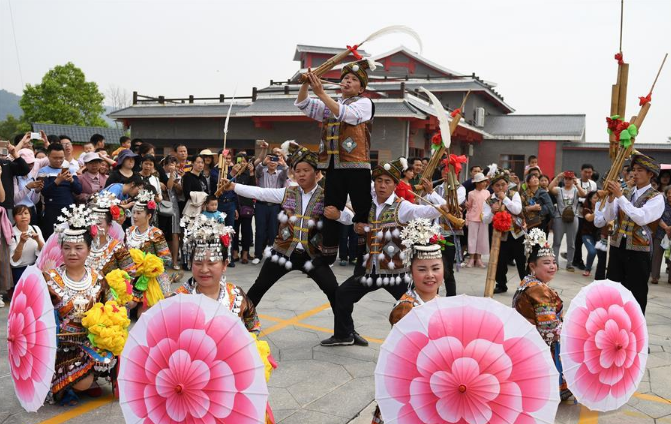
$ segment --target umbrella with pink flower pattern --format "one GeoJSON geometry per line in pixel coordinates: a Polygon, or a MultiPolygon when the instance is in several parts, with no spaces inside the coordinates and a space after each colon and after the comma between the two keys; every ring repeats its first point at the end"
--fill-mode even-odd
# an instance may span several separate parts
{"type": "Polygon", "coordinates": [[[32,265],[25,270],[15,288],[8,316],[7,333],[9,366],[17,397],[22,406],[29,412],[35,412],[42,406],[46,397],[49,392],[54,371],[56,352],[56,323],[54,315],[54,311],[46,283],[40,270],[32,265]]]}
{"type": "Polygon", "coordinates": [[[128,340],[121,356],[119,380],[120,404],[127,423],[234,423],[247,424],[264,423],[268,393],[264,373],[264,367],[253,339],[238,316],[232,313],[223,305],[202,295],[179,295],[161,301],[144,313],[130,332],[128,340]]]}
{"type": "Polygon", "coordinates": [[[59,241],[59,233],[55,232],[47,239],[40,253],[35,264],[37,268],[47,271],[58,267],[64,263],[63,255],[59,241]]]}
{"type": "Polygon", "coordinates": [[[386,424],[443,423],[477,424],[494,423],[553,423],[559,402],[558,375],[549,349],[535,328],[513,309],[491,299],[463,295],[449,298],[439,298],[415,308],[394,326],[381,348],[375,374],[377,401],[386,424]]]}
{"type": "Polygon", "coordinates": [[[565,378],[570,389],[578,401],[594,411],[609,411],[614,410],[625,404],[634,393],[644,374],[648,353],[648,336],[645,318],[640,307],[631,292],[618,283],[607,280],[594,282],[583,288],[572,301],[565,318],[561,335],[562,345],[561,359],[565,378]]]}

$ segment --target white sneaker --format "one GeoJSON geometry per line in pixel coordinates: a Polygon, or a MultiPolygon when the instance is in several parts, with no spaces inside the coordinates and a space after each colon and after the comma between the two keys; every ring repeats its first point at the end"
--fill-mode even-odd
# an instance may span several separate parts
{"type": "Polygon", "coordinates": [[[259,264],[260,263],[260,259],[259,258],[255,258],[254,260],[253,258],[252,264],[255,265],[259,264]]]}
{"type": "Polygon", "coordinates": [[[1,295],[0,297],[0,308],[4,308],[5,306],[4,300],[3,302],[1,295]]]}

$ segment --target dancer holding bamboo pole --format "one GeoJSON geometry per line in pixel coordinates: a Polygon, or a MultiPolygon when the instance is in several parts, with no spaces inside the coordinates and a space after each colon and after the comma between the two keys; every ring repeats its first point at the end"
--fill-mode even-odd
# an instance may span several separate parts
{"type": "Polygon", "coordinates": [[[508,189],[509,175],[508,171],[498,170],[495,164],[490,166],[490,171],[488,175],[494,194],[483,204],[483,215],[482,222],[486,224],[493,223],[494,230],[492,238],[484,296],[490,297],[494,294],[507,292],[507,272],[509,259],[514,259],[521,280],[526,275],[525,268],[526,261],[523,243],[524,239],[524,219],[522,213],[522,204],[520,196],[516,191],[508,189]]]}

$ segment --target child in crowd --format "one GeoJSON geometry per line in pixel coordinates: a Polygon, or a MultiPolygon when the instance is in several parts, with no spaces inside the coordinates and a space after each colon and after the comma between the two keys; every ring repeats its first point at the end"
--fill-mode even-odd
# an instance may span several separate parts
{"type": "Polygon", "coordinates": [[[478,266],[484,268],[485,266],[481,259],[481,255],[489,253],[489,233],[488,224],[482,223],[482,213],[484,204],[491,195],[487,189],[488,179],[483,173],[478,173],[472,178],[475,185],[475,190],[469,192],[466,204],[467,211],[466,217],[468,228],[468,251],[471,258],[463,265],[466,267],[478,266]]]}
{"type": "Polygon", "coordinates": [[[209,219],[214,219],[218,223],[224,223],[225,218],[223,213],[218,210],[218,201],[216,196],[210,194],[207,198],[204,205],[206,209],[202,211],[202,215],[206,216],[209,219]]]}

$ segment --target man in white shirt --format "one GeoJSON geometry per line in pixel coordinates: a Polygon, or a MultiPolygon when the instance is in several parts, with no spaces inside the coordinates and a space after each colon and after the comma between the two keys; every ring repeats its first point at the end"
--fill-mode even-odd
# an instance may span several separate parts
{"type": "MultiPolygon", "coordinates": [[[[337,280],[328,264],[322,260],[320,250],[324,211],[324,191],[317,183],[317,155],[294,143],[290,148],[292,153],[288,161],[298,185],[284,188],[264,188],[233,183],[228,180],[222,181],[222,189],[226,191],[233,190],[241,196],[267,202],[280,204],[282,209],[279,218],[280,223],[277,236],[273,245],[266,248],[263,255],[265,259],[258,277],[247,293],[248,298],[257,306],[266,292],[283,276],[293,270],[300,270],[312,278],[326,295],[335,314],[336,291],[338,287],[337,280]]],[[[341,213],[338,222],[344,222],[349,215],[341,213]]]]}
{"type": "Polygon", "coordinates": [[[524,237],[524,219],[522,213],[522,203],[519,193],[509,188],[509,174],[505,171],[496,171],[490,178],[490,186],[494,192],[488,200],[483,204],[483,215],[482,222],[486,224],[492,223],[495,214],[502,210],[502,206],[505,206],[505,210],[512,215],[512,225],[510,229],[502,234],[495,279],[496,281],[495,294],[507,292],[507,279],[508,263],[511,259],[515,261],[520,281],[526,276],[526,258],[523,245],[524,237]]]}
{"type": "Polygon", "coordinates": [[[607,275],[607,279],[618,282],[631,291],[644,313],[647,305],[648,281],[651,270],[651,253],[655,231],[665,208],[663,195],[651,187],[650,181],[653,177],[659,175],[660,167],[654,159],[638,152],[631,157],[631,166],[635,187],[622,189],[620,183],[612,180],[604,188],[611,192],[602,211],[601,202],[597,202],[594,223],[597,228],[605,227],[610,220],[615,220],[614,232],[611,237],[607,275]]]}
{"type": "MultiPolygon", "coordinates": [[[[340,90],[342,95],[337,101],[331,98],[325,91],[318,77],[308,70],[306,82],[301,86],[295,105],[308,117],[323,122],[318,158],[319,170],[326,171],[325,194],[325,206],[333,206],[339,210],[344,209],[349,194],[354,213],[354,222],[366,222],[371,202],[371,195],[365,184],[360,182],[370,180],[370,136],[375,109],[371,99],[362,96],[368,82],[367,70],[369,66],[368,60],[361,60],[344,66],[341,72],[340,90]],[[317,98],[308,98],[308,87],[310,87],[317,98]]],[[[324,221],[322,254],[325,260],[334,263],[337,254],[339,242],[339,226],[335,221],[328,219],[324,221]]]]}
{"type": "MultiPolygon", "coordinates": [[[[363,256],[363,264],[358,263],[353,276],[338,287],[334,336],[322,341],[321,346],[369,345],[355,330],[352,315],[354,304],[367,294],[382,288],[388,292],[397,300],[407,291],[410,280],[409,264],[405,261],[400,233],[404,225],[416,218],[437,219],[441,214],[440,209],[431,205],[416,205],[396,196],[394,192],[403,170],[407,169],[407,161],[403,158],[392,162],[379,165],[373,170],[374,190],[367,223],[355,223],[355,232],[366,237],[366,246],[367,254],[363,256]]],[[[328,206],[325,214],[332,214],[346,225],[350,225],[353,214],[346,209],[343,214],[328,206]]],[[[425,180],[424,188],[429,195],[434,191],[430,181],[425,180]]],[[[446,206],[439,207],[447,211],[446,206]]]]}
{"type": "MultiPolygon", "coordinates": [[[[575,253],[572,262],[574,267],[583,270],[586,268],[582,257],[582,246],[583,246],[581,233],[585,220],[582,214],[583,205],[586,197],[580,197],[578,200],[578,208],[577,212],[578,220],[578,228],[575,239],[575,253]]],[[[579,185],[586,194],[597,190],[597,183],[591,179],[594,171],[593,165],[586,163],[581,166],[581,176],[579,181],[579,185]]]]}

